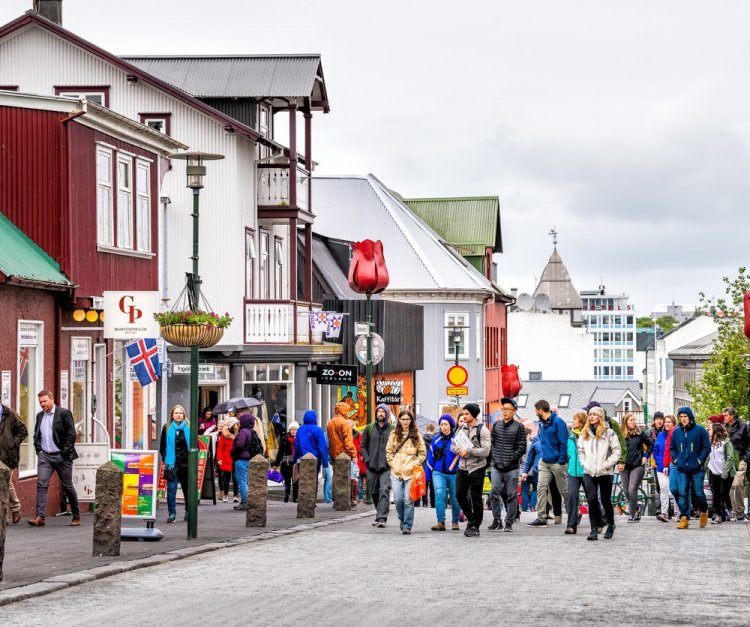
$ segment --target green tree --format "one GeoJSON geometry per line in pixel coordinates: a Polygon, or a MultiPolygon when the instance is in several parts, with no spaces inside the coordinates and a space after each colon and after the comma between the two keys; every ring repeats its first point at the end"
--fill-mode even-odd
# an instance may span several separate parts
{"type": "Polygon", "coordinates": [[[736,278],[723,277],[726,296],[718,299],[715,304],[702,292],[698,295],[700,304],[697,313],[714,315],[718,327],[718,336],[709,358],[704,365],[704,373],[702,379],[696,384],[687,383],[687,388],[694,400],[693,404],[696,415],[703,421],[710,415],[721,413],[722,408],[730,405],[734,407],[741,416],[748,416],[748,377],[744,356],[748,351],[748,341],[743,332],[743,294],[750,289],[750,280],[745,267],[740,267],[736,278]]]}
{"type": "Polygon", "coordinates": [[[636,317],[636,329],[647,328],[652,328],[654,325],[654,321],[649,317],[636,317]]]}
{"type": "Polygon", "coordinates": [[[656,324],[664,333],[668,333],[670,331],[676,326],[678,325],[678,321],[672,316],[666,315],[656,319],[656,324]]]}

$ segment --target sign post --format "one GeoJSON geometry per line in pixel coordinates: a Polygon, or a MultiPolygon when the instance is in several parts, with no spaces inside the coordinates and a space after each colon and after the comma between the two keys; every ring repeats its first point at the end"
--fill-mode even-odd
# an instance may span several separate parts
{"type": "Polygon", "coordinates": [[[448,369],[446,375],[449,385],[446,389],[446,394],[449,396],[455,397],[457,406],[459,403],[460,396],[468,396],[468,387],[464,385],[468,379],[468,371],[462,366],[457,363],[448,369]]]}

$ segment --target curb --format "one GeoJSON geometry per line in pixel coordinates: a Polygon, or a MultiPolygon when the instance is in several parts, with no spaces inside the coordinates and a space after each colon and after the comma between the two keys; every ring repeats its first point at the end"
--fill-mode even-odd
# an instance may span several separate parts
{"type": "Polygon", "coordinates": [[[54,576],[41,581],[0,592],[0,607],[16,602],[45,595],[67,588],[127,572],[171,562],[218,550],[237,547],[316,529],[373,516],[374,509],[329,520],[301,524],[294,527],[265,532],[259,535],[247,536],[224,542],[215,542],[207,544],[176,549],[171,551],[125,562],[113,563],[75,573],[54,576]]]}

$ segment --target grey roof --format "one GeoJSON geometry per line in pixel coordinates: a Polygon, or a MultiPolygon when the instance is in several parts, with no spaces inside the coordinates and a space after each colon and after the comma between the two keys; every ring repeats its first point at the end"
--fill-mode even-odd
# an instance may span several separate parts
{"type": "Polygon", "coordinates": [[[426,291],[483,293],[487,296],[497,293],[491,283],[406,206],[384,185],[374,175],[363,176],[313,177],[313,193],[316,208],[315,231],[326,237],[351,241],[369,239],[382,241],[390,280],[387,291],[426,291]]]}
{"type": "Polygon", "coordinates": [[[668,353],[669,359],[691,359],[701,361],[705,361],[710,355],[720,332],[716,331],[703,337],[696,341],[678,348],[668,353]]]}
{"type": "Polygon", "coordinates": [[[282,98],[296,100],[307,98],[318,104],[317,108],[328,107],[326,90],[322,70],[320,54],[290,55],[190,56],[127,56],[121,58],[144,71],[197,98],[282,98]]]}
{"type": "Polygon", "coordinates": [[[314,266],[322,276],[324,281],[338,299],[347,300],[355,300],[364,298],[364,296],[352,290],[348,283],[348,278],[340,268],[324,241],[317,237],[312,237],[312,261],[314,266]]]}
{"type": "Polygon", "coordinates": [[[524,419],[534,419],[534,403],[541,399],[545,399],[552,405],[558,405],[561,394],[571,394],[569,408],[559,408],[559,415],[569,422],[575,412],[579,411],[592,400],[598,401],[610,417],[615,415],[615,404],[629,391],[639,404],[643,401],[639,381],[579,381],[567,380],[551,381],[524,381],[520,395],[527,394],[528,398],[525,409],[519,407],[518,414],[524,419]]]}
{"type": "Polygon", "coordinates": [[[548,294],[551,302],[550,309],[582,309],[581,297],[573,285],[569,274],[555,246],[533,295],[535,297],[540,293],[548,294]]]}

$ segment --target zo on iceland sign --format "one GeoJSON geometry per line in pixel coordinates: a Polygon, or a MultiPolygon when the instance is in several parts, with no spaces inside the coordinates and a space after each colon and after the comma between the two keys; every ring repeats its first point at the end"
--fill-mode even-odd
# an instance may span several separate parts
{"type": "Polygon", "coordinates": [[[159,293],[155,291],[107,291],[103,292],[104,300],[104,337],[109,339],[134,340],[140,338],[160,338],[160,330],[159,325],[154,319],[154,314],[158,312],[159,304],[159,293]]]}

